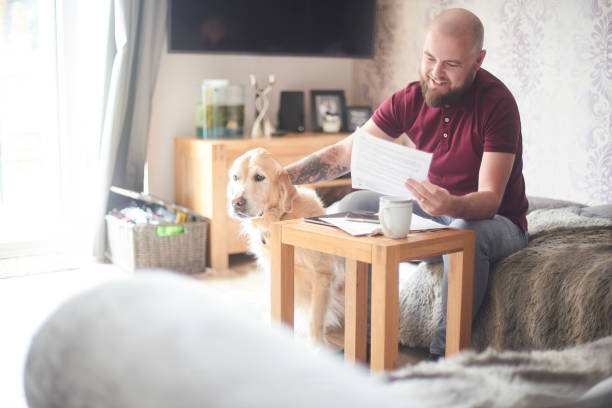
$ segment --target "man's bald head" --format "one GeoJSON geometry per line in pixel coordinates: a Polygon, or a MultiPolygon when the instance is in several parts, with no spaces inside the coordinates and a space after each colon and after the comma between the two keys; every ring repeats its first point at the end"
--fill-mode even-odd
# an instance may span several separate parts
{"type": "Polygon", "coordinates": [[[450,105],[463,96],[472,84],[487,52],[482,49],[483,39],[483,26],[477,16],[465,9],[456,8],[444,11],[435,18],[430,26],[425,39],[419,73],[422,92],[427,104],[432,107],[438,107],[444,105],[450,105]]]}
{"type": "Polygon", "coordinates": [[[483,46],[484,32],[484,28],[479,18],[471,12],[462,8],[452,8],[444,11],[437,16],[435,18],[430,25],[429,30],[438,32],[443,35],[450,36],[457,38],[465,37],[469,38],[473,45],[473,52],[480,52],[483,46]]]}

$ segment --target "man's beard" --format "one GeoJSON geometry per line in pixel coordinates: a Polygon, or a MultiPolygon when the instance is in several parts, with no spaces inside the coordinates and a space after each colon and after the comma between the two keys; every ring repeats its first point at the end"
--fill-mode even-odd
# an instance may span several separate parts
{"type": "Polygon", "coordinates": [[[428,84],[428,77],[421,74],[420,77],[420,86],[423,98],[429,107],[437,108],[446,105],[452,105],[462,97],[472,85],[473,81],[465,81],[460,87],[453,89],[446,93],[434,95],[430,90],[428,84]]]}

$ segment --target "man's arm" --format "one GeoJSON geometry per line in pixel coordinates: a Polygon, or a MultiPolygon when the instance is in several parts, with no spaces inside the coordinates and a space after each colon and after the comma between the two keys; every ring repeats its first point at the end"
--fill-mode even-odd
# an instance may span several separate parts
{"type": "Polygon", "coordinates": [[[352,148],[352,141],[353,135],[351,135],[330,146],[325,147],[286,167],[293,184],[313,184],[320,181],[324,181],[334,179],[343,175],[350,171],[350,160],[352,148]]]}
{"type": "Polygon", "coordinates": [[[479,219],[492,218],[497,212],[501,203],[514,162],[515,155],[510,153],[484,152],[479,173],[479,180],[478,191],[461,196],[453,196],[446,190],[427,181],[419,183],[411,179],[407,180],[406,185],[419,201],[421,208],[433,216],[447,215],[454,218],[473,219],[479,219]]]}
{"type": "MultiPolygon", "coordinates": [[[[346,174],[350,171],[350,163],[354,133],[334,144],[324,148],[286,167],[293,184],[312,184],[322,181],[331,180],[346,174]]],[[[375,136],[389,140],[393,140],[387,135],[370,119],[361,127],[364,131],[375,136]]]]}

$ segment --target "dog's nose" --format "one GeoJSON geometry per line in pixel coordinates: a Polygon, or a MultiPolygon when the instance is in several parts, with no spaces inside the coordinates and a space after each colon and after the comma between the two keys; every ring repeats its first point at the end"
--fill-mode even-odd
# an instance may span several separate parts
{"type": "Polygon", "coordinates": [[[245,206],[246,202],[246,201],[243,197],[240,197],[233,199],[232,202],[231,201],[233,208],[237,209],[241,209],[245,206]]]}

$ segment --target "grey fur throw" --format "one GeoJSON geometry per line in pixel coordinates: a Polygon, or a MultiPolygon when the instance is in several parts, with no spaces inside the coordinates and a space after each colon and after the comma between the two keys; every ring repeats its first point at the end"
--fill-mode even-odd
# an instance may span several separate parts
{"type": "Polygon", "coordinates": [[[385,373],[390,390],[400,391],[413,398],[418,398],[420,407],[552,407],[581,408],[610,407],[612,396],[612,336],[563,350],[529,351],[498,351],[489,348],[483,352],[465,351],[450,358],[441,360],[436,363],[423,363],[416,365],[408,365],[394,372],[385,373]]]}
{"type": "MultiPolygon", "coordinates": [[[[580,208],[570,207],[561,209],[534,211],[528,215],[530,241],[527,247],[495,264],[491,273],[487,294],[473,325],[472,347],[478,351],[490,346],[500,349],[559,349],[612,335],[612,220],[580,216],[580,208]]],[[[442,263],[430,265],[423,264],[402,264],[400,270],[400,343],[414,347],[427,347],[433,338],[433,332],[441,312],[440,286],[442,277],[442,263]]]]}

